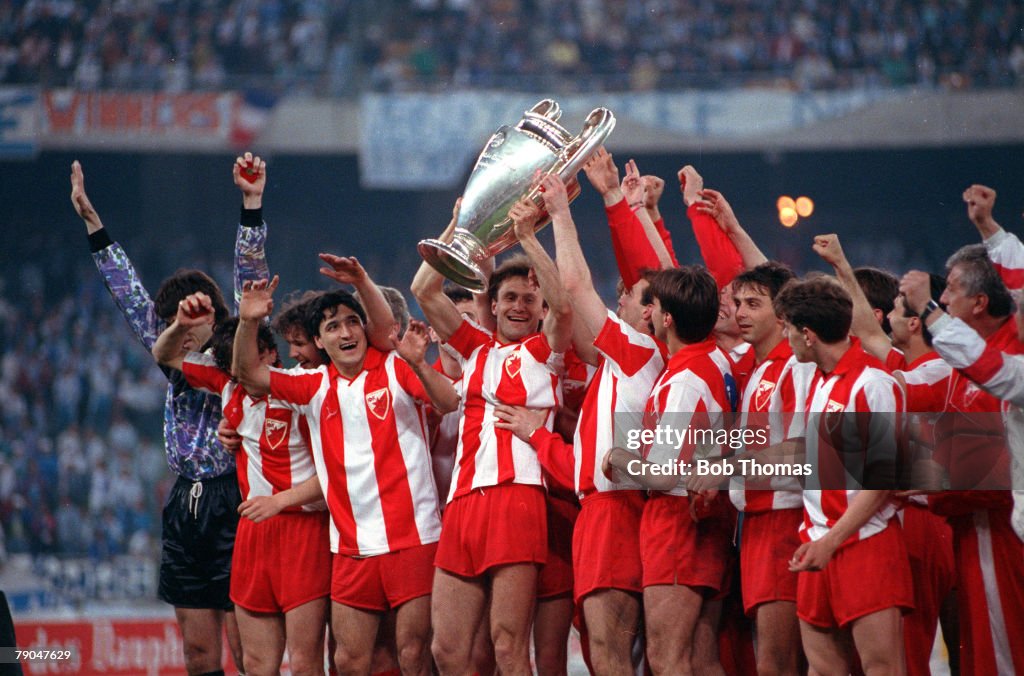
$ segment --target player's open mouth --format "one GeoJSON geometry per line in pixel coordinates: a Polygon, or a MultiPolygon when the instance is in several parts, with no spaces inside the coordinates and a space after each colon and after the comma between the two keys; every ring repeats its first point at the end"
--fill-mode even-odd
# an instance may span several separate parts
{"type": "Polygon", "coordinates": [[[507,317],[509,321],[520,323],[524,323],[529,321],[530,317],[528,316],[521,316],[523,317],[518,316],[508,315],[507,317]]]}
{"type": "Polygon", "coordinates": [[[357,342],[352,342],[348,343],[344,343],[339,345],[339,349],[343,351],[349,351],[353,350],[357,348],[358,344],[357,342]]]}

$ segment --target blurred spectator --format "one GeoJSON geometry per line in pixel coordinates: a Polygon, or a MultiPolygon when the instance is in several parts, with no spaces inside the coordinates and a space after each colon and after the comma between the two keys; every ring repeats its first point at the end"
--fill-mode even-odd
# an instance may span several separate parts
{"type": "Polygon", "coordinates": [[[1020,85],[1024,76],[1021,5],[1013,0],[987,0],[969,3],[958,0],[855,0],[849,3],[752,0],[717,2],[670,0],[539,2],[535,0],[384,0],[373,4],[344,0],[182,0],[178,2],[52,2],[0,2],[0,83],[174,91],[259,86],[343,95],[351,93],[353,80],[377,90],[441,89],[456,86],[553,90],[653,88],[669,89],[773,83],[802,88],[923,85],[998,87],[1020,85]],[[352,67],[361,68],[366,78],[350,79],[352,67]]]}

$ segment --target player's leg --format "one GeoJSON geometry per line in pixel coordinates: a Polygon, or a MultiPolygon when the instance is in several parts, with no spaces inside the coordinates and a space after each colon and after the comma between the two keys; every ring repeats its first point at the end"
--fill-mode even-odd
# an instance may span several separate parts
{"type": "Polygon", "coordinates": [[[693,673],[691,667],[694,630],[701,610],[702,598],[698,591],[685,585],[655,585],[644,588],[643,596],[648,663],[653,673],[687,676],[693,673]]]}
{"type": "Polygon", "coordinates": [[[719,659],[718,632],[721,617],[723,602],[720,600],[706,601],[701,604],[701,608],[693,635],[693,647],[691,655],[691,668],[694,674],[713,676],[726,676],[719,659]]]}
{"type": "Polygon", "coordinates": [[[493,645],[490,633],[490,601],[488,596],[486,600],[479,625],[475,634],[472,649],[472,662],[475,667],[476,673],[482,676],[491,676],[496,673],[496,668],[493,645]]]}
{"type": "Polygon", "coordinates": [[[641,607],[639,598],[636,594],[616,589],[605,589],[593,592],[582,600],[582,609],[587,629],[590,657],[595,673],[602,675],[621,676],[629,676],[634,673],[631,662],[634,639],[638,633],[641,607]]]}
{"type": "Polygon", "coordinates": [[[188,608],[175,607],[175,614],[182,636],[186,671],[190,676],[222,670],[221,655],[222,648],[221,637],[224,611],[212,609],[188,608]]]}
{"type": "Polygon", "coordinates": [[[497,668],[501,674],[530,674],[529,645],[536,598],[537,578],[537,564],[523,563],[497,567],[489,571],[491,592],[490,624],[497,668]]]}
{"type": "Polygon", "coordinates": [[[430,596],[421,596],[402,604],[396,611],[395,633],[399,665],[404,676],[428,676],[431,672],[431,629],[430,620],[431,600],[430,596]]]}
{"type": "Polygon", "coordinates": [[[805,653],[812,673],[822,676],[845,676],[850,673],[849,647],[848,643],[837,629],[820,627],[811,624],[800,619],[800,632],[802,644],[805,653]]]}
{"type": "Polygon", "coordinates": [[[852,621],[852,635],[855,648],[860,658],[862,668],[866,676],[897,676],[905,674],[904,647],[901,629],[901,613],[898,608],[892,607],[870,614],[852,621]]]}
{"type": "Polygon", "coordinates": [[[482,620],[487,596],[482,578],[463,578],[439,568],[435,572],[431,603],[431,618],[434,633],[431,646],[433,656],[442,675],[461,675],[473,673],[472,650],[475,634],[482,620]]]}
{"type": "Polygon", "coordinates": [[[268,676],[279,673],[285,650],[285,617],[278,613],[259,613],[236,606],[237,629],[244,648],[242,660],[244,673],[248,676],[268,676]]]}
{"type": "Polygon", "coordinates": [[[331,603],[332,627],[337,645],[334,660],[339,676],[368,676],[371,671],[371,661],[374,644],[380,622],[381,613],[348,606],[335,602],[331,603]]]}
{"type": "MultiPolygon", "coordinates": [[[[294,676],[323,676],[323,662],[325,627],[330,606],[329,597],[323,596],[285,612],[286,641],[291,671],[294,676]]],[[[251,676],[247,668],[245,676],[251,676]]]]}
{"type": "Polygon", "coordinates": [[[235,610],[227,610],[224,616],[224,630],[230,652],[237,670],[239,665],[243,664],[244,656],[242,641],[235,610]]]}
{"type": "Polygon", "coordinates": [[[800,627],[796,612],[796,603],[787,601],[776,601],[759,605],[755,612],[757,647],[757,668],[759,676],[788,675],[795,676],[799,670],[800,642],[800,627]]]}
{"type": "Polygon", "coordinates": [[[567,595],[538,599],[535,615],[533,632],[535,657],[537,672],[542,676],[560,676],[567,673],[568,641],[574,609],[571,590],[567,595]]]}

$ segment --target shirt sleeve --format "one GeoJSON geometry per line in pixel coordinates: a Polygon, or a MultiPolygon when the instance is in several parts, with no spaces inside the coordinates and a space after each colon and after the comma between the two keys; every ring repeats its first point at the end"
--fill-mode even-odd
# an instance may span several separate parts
{"type": "Polygon", "coordinates": [[[996,234],[984,241],[987,252],[996,269],[1009,289],[1024,289],[1024,245],[1017,236],[1004,230],[1000,229],[996,234]]]}
{"type": "Polygon", "coordinates": [[[446,343],[458,354],[462,361],[467,360],[476,348],[486,344],[492,340],[492,334],[487,331],[474,322],[464,318],[462,322],[446,343]]]}
{"type": "Polygon", "coordinates": [[[162,323],[156,314],[155,306],[123,248],[117,242],[110,242],[108,245],[94,252],[93,258],[108,290],[131,329],[147,351],[151,350],[159,334],[162,323]]]}
{"type": "Polygon", "coordinates": [[[742,258],[735,246],[726,233],[722,231],[713,217],[699,211],[696,204],[691,204],[686,211],[689,219],[703,259],[706,266],[720,288],[730,283],[736,275],[744,270],[742,258]]]}
{"type": "Polygon", "coordinates": [[[930,328],[933,335],[933,346],[942,358],[984,389],[998,398],[1009,401],[1018,406],[1024,406],[1024,361],[1021,357],[1006,354],[991,346],[973,329],[957,318],[946,316],[936,321],[930,328]]]}
{"type": "Polygon", "coordinates": [[[274,367],[270,367],[270,390],[271,396],[285,402],[302,406],[308,405],[320,388],[327,375],[324,366],[316,370],[294,369],[287,370],[274,367]]]}
{"type": "Polygon", "coordinates": [[[620,275],[627,289],[633,287],[640,278],[640,270],[645,269],[658,270],[661,266],[656,253],[635,213],[629,207],[624,197],[620,202],[605,208],[612,236],[613,249],[620,275]]]}
{"type": "Polygon", "coordinates": [[[674,249],[670,233],[667,229],[664,223],[664,219],[659,219],[653,223],[667,250],[673,265],[679,268],[679,263],[674,249]]]}
{"type": "Polygon", "coordinates": [[[260,281],[269,279],[269,269],[265,253],[265,246],[267,234],[266,224],[262,220],[262,209],[250,210],[243,208],[236,238],[234,268],[234,299],[236,312],[240,301],[243,284],[248,281],[260,281]]]}
{"type": "Polygon", "coordinates": [[[183,360],[182,372],[188,384],[193,388],[215,394],[220,395],[225,387],[231,380],[229,375],[217,367],[212,356],[197,352],[189,352],[183,360]]]}
{"type": "Polygon", "coordinates": [[[642,334],[628,326],[609,311],[604,325],[594,342],[594,346],[624,374],[631,377],[640,371],[658,351],[656,345],[651,337],[642,334]]]}
{"type": "Polygon", "coordinates": [[[557,434],[541,426],[531,435],[529,442],[537,452],[539,462],[558,488],[571,492],[575,491],[575,459],[572,445],[567,443],[557,434]]]}
{"type": "Polygon", "coordinates": [[[430,404],[430,399],[423,384],[410,365],[403,359],[392,352],[394,361],[394,370],[396,378],[400,386],[413,398],[423,403],[430,404]]]}
{"type": "Polygon", "coordinates": [[[905,462],[907,457],[904,418],[905,409],[902,392],[895,380],[889,376],[870,379],[858,395],[857,410],[864,413],[855,413],[860,442],[860,448],[864,449],[865,467],[866,474],[862,483],[869,488],[894,489],[900,485],[900,473],[908,468],[905,462]]]}

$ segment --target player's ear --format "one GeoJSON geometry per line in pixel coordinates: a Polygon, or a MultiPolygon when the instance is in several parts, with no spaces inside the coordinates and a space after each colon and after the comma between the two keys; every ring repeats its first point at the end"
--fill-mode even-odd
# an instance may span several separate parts
{"type": "Polygon", "coordinates": [[[320,338],[319,336],[314,336],[313,340],[315,345],[319,350],[323,350],[325,349],[323,343],[320,338]]]}

